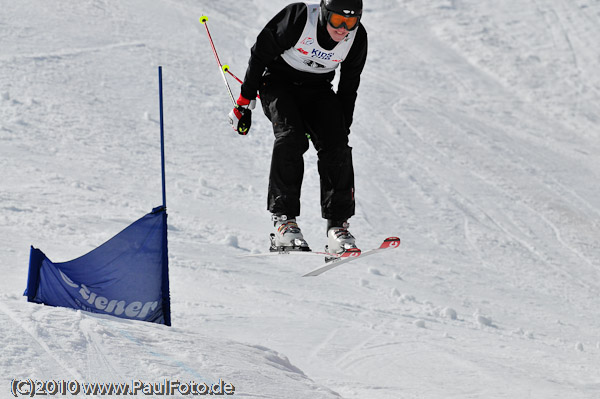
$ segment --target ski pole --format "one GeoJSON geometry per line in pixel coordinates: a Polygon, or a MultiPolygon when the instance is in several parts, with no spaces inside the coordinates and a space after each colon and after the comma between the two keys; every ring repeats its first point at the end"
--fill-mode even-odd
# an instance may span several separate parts
{"type": "Polygon", "coordinates": [[[244,82],[231,72],[228,65],[223,65],[222,67],[223,71],[228,73],[230,75],[237,81],[241,84],[244,82]]]}
{"type": "MultiPolygon", "coordinates": [[[[229,73],[235,80],[241,84],[243,84],[243,81],[240,79],[229,70],[229,66],[225,64],[225,65],[222,66],[223,71],[229,73]]],[[[260,95],[257,95],[256,98],[259,99],[260,99],[260,95]]]]}
{"type": "MultiPolygon", "coordinates": [[[[228,73],[237,81],[241,84],[243,84],[243,81],[240,79],[229,70],[229,66],[227,65],[223,65],[223,70],[228,73]]],[[[257,94],[256,98],[259,99],[260,99],[260,95],[257,94]]]]}
{"type": "MultiPolygon", "coordinates": [[[[219,67],[220,73],[226,86],[229,95],[233,105],[237,107],[237,104],[235,100],[230,87],[226,79],[224,66],[221,63],[219,58],[207,24],[208,18],[209,17],[203,16],[200,18],[200,22],[205,26],[208,37],[215,57],[219,67]]],[[[227,67],[228,72],[229,67],[227,67]]]]}
{"type": "MultiPolygon", "coordinates": [[[[200,22],[204,24],[206,28],[209,39],[216,59],[218,64],[223,72],[223,77],[229,90],[230,96],[233,97],[231,91],[227,82],[225,78],[224,73],[227,73],[232,76],[235,80],[241,84],[244,82],[229,70],[229,65],[225,64],[226,65],[222,65],[216,51],[214,44],[206,23],[208,19],[206,16],[200,17],[200,22]]],[[[260,99],[260,95],[257,95],[257,98],[260,99]]]]}

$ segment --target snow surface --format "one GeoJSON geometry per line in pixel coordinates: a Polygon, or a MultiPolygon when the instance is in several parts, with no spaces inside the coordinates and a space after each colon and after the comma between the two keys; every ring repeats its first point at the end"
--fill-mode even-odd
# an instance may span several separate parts
{"type": "MultiPolygon", "coordinates": [[[[350,228],[361,246],[368,249],[392,234],[403,238],[401,249],[336,268],[317,278],[300,278],[320,261],[237,257],[266,249],[271,226],[265,204],[272,135],[270,124],[258,110],[249,137],[238,137],[226,123],[230,105],[199,16],[206,15],[222,61],[242,77],[255,36],[270,17],[288,2],[279,0],[220,2],[204,0],[111,1],[101,0],[2,0],[0,16],[0,237],[0,397],[8,397],[12,378],[157,382],[165,378],[211,382],[222,379],[236,386],[235,396],[267,398],[600,398],[600,74],[600,0],[368,0],[363,20],[370,37],[370,56],[362,80],[351,137],[356,171],[357,211],[350,228]],[[170,268],[173,327],[126,321],[72,310],[29,304],[24,297],[30,244],[41,249],[55,262],[73,259],[93,249],[161,203],[157,79],[157,65],[164,68],[170,268]]],[[[315,151],[308,151],[300,223],[310,245],[319,250],[325,244],[324,223],[320,218],[315,151]]],[[[240,87],[230,80],[236,96],[240,87]]]]}

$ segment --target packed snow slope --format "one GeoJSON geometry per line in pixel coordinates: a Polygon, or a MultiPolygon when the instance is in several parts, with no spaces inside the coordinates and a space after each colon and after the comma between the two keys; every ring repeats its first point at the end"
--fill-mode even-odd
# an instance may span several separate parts
{"type": "MultiPolygon", "coordinates": [[[[199,17],[205,14],[222,61],[242,77],[256,33],[287,1],[132,0],[121,2],[101,0],[0,0],[0,238],[0,397],[9,397],[13,378],[114,382],[138,380],[155,383],[165,378],[201,382],[224,380],[235,385],[235,396],[266,398],[552,398],[600,398],[600,74],[600,0],[366,0],[363,20],[370,38],[369,59],[363,75],[351,137],[355,164],[357,211],[350,228],[362,248],[372,247],[388,236],[401,236],[401,249],[345,265],[316,278],[299,277],[320,264],[320,259],[242,259],[239,255],[266,250],[272,226],[265,208],[272,135],[270,124],[258,109],[249,136],[237,136],[226,122],[231,105],[199,17]],[[95,248],[161,203],[157,67],[163,65],[166,140],[172,328],[27,303],[24,297],[30,244],[42,249],[54,262],[71,260],[95,248]]],[[[300,224],[310,245],[320,250],[325,243],[324,221],[320,217],[315,150],[307,154],[300,224]]],[[[240,85],[230,80],[236,97],[240,85]]]]}

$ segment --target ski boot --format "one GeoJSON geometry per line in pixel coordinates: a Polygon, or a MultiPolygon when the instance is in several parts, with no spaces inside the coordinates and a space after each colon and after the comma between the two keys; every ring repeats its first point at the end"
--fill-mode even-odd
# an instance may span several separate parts
{"type": "Polygon", "coordinates": [[[298,226],[295,218],[289,218],[284,215],[273,215],[272,218],[276,232],[270,234],[271,243],[270,252],[303,251],[311,251],[307,243],[304,239],[301,230],[298,226]]]}
{"type": "Polygon", "coordinates": [[[346,222],[337,222],[329,220],[327,232],[328,240],[328,244],[325,248],[325,252],[326,252],[336,256],[326,257],[326,261],[334,260],[340,257],[355,256],[360,255],[360,250],[355,243],[355,239],[348,230],[349,224],[346,222]]]}

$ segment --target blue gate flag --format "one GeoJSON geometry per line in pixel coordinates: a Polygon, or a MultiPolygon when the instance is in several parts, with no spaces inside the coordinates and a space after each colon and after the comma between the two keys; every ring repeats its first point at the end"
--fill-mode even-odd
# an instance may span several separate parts
{"type": "Polygon", "coordinates": [[[167,215],[165,206],[161,206],[133,223],[108,241],[90,252],[74,260],[62,263],[53,263],[38,249],[31,247],[28,281],[25,293],[29,301],[54,306],[66,307],[123,318],[171,325],[168,268],[167,233],[167,215]]]}

